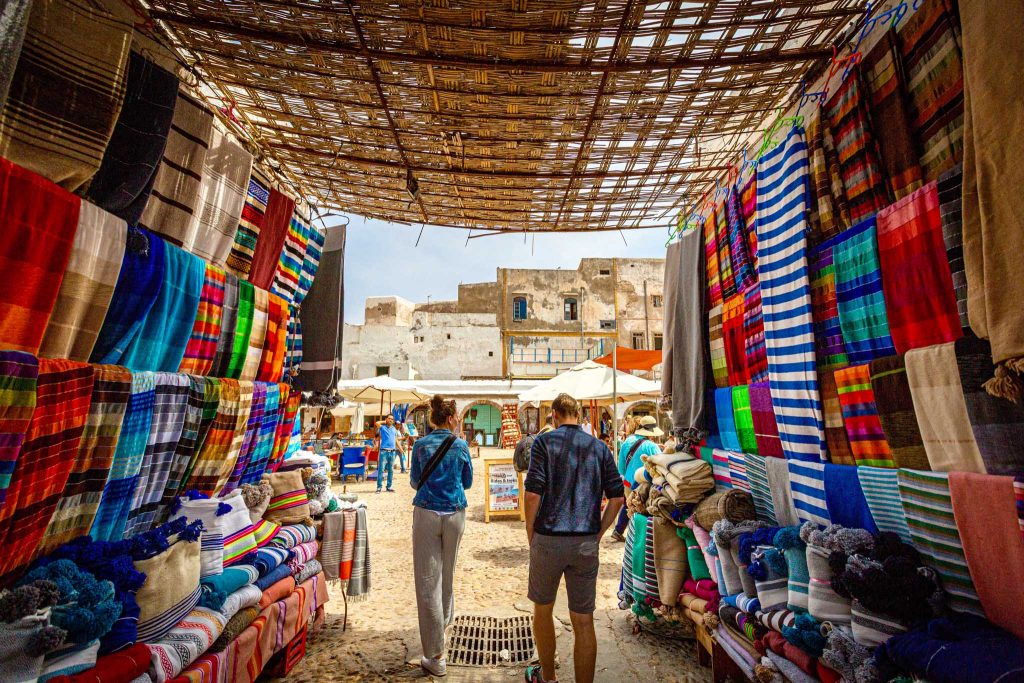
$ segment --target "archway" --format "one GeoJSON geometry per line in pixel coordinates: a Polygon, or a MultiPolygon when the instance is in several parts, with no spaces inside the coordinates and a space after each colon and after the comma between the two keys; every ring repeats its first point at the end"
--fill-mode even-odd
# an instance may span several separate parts
{"type": "Polygon", "coordinates": [[[500,444],[499,435],[501,424],[501,409],[499,404],[491,401],[478,401],[468,406],[462,414],[462,427],[465,438],[472,443],[476,443],[483,446],[496,446],[500,444]]]}

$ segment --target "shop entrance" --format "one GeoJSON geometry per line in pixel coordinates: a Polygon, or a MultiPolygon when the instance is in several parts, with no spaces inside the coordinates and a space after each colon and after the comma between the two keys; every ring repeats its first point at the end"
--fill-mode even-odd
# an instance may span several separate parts
{"type": "Polygon", "coordinates": [[[496,446],[499,442],[499,433],[501,425],[500,409],[496,406],[489,403],[476,403],[467,408],[463,416],[462,425],[465,437],[469,442],[484,446],[496,446]]]}

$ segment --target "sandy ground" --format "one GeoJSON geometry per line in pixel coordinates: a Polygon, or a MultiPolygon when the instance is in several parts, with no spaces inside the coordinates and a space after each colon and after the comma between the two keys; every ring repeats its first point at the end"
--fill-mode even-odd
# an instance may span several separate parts
{"type": "MultiPolygon", "coordinates": [[[[343,631],[344,602],[340,587],[331,587],[325,628],[308,646],[306,657],[287,678],[301,683],[327,681],[388,681],[429,678],[417,665],[420,655],[411,554],[412,491],[407,476],[396,473],[394,493],[374,494],[375,482],[350,483],[347,488],[367,501],[372,572],[372,591],[366,600],[349,602],[347,629],[343,631]]],[[[524,527],[520,521],[484,521],[483,464],[476,458],[477,483],[468,493],[467,521],[456,572],[456,613],[503,617],[532,612],[532,604],[526,599],[528,556],[524,527]]],[[[616,598],[623,545],[606,538],[602,544],[596,618],[598,643],[597,681],[657,681],[710,682],[710,670],[697,666],[693,642],[676,641],[649,633],[634,634],[629,612],[619,611],[616,598]]],[[[559,679],[572,682],[572,638],[563,586],[557,608],[559,679]]],[[[522,668],[450,668],[445,680],[456,682],[522,681],[522,668]]],[[[496,450],[484,451],[484,458],[503,455],[496,450]]]]}

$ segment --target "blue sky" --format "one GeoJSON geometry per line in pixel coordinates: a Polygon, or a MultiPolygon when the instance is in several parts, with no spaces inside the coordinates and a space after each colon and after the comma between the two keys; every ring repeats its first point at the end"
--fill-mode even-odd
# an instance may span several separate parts
{"type": "Polygon", "coordinates": [[[397,295],[415,302],[456,298],[459,283],[494,281],[497,267],[540,268],[575,268],[582,257],[664,257],[666,235],[665,229],[624,230],[627,245],[617,231],[582,234],[542,234],[523,236],[503,235],[467,240],[468,230],[426,226],[418,247],[414,246],[421,227],[400,225],[354,216],[350,222],[347,238],[345,273],[345,322],[356,324],[363,323],[364,303],[367,296],[397,295]]]}

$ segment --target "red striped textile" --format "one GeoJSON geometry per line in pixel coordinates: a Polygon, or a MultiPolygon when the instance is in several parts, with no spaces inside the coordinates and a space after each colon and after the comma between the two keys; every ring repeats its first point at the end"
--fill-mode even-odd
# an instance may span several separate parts
{"type": "Polygon", "coordinates": [[[93,367],[85,363],[58,359],[40,359],[35,411],[13,474],[5,505],[0,512],[0,543],[7,550],[0,554],[0,586],[9,586],[30,561],[45,532],[70,475],[76,466],[83,431],[90,408],[94,379],[93,367]]]}
{"type": "Polygon", "coordinates": [[[288,384],[280,383],[281,395],[279,405],[284,406],[281,420],[278,425],[273,452],[266,468],[267,472],[276,472],[284,458],[293,430],[301,399],[301,393],[297,391],[290,395],[288,384]],[[287,402],[284,400],[287,395],[287,402]]]}
{"type": "Polygon", "coordinates": [[[892,468],[896,466],[879,419],[873,391],[870,383],[870,364],[860,364],[835,371],[835,380],[851,452],[857,465],[892,468]]]}
{"type": "Polygon", "coordinates": [[[745,367],[750,382],[759,382],[768,379],[768,371],[767,354],[763,321],[762,303],[759,283],[755,282],[744,294],[744,315],[743,319],[744,333],[745,367]]]}
{"type": "Polygon", "coordinates": [[[287,235],[290,221],[295,209],[295,201],[286,195],[272,188],[270,192],[266,210],[253,255],[252,264],[248,279],[254,286],[269,290],[281,257],[287,235]]]}
{"type": "Polygon", "coordinates": [[[185,373],[203,376],[211,374],[221,328],[226,278],[226,273],[221,267],[207,263],[205,271],[205,277],[195,321],[179,371],[185,373]]]}
{"type": "Polygon", "coordinates": [[[713,215],[709,215],[704,222],[703,227],[705,250],[706,275],[708,304],[708,308],[713,308],[723,303],[722,284],[720,275],[719,254],[716,236],[716,227],[713,215]]]}
{"type": "Polygon", "coordinates": [[[943,239],[937,185],[934,181],[878,213],[877,236],[883,288],[891,336],[897,352],[954,341],[963,335],[951,273],[943,239]]]}
{"type": "Polygon", "coordinates": [[[266,331],[257,379],[262,381],[275,382],[282,380],[286,350],[288,315],[288,305],[283,298],[275,294],[271,293],[268,298],[268,318],[266,331]]]}
{"type": "Polygon", "coordinates": [[[746,362],[744,327],[744,316],[745,308],[744,295],[740,293],[726,299],[723,307],[722,322],[722,331],[725,347],[728,381],[729,385],[734,386],[747,384],[749,380],[746,362]]]}

